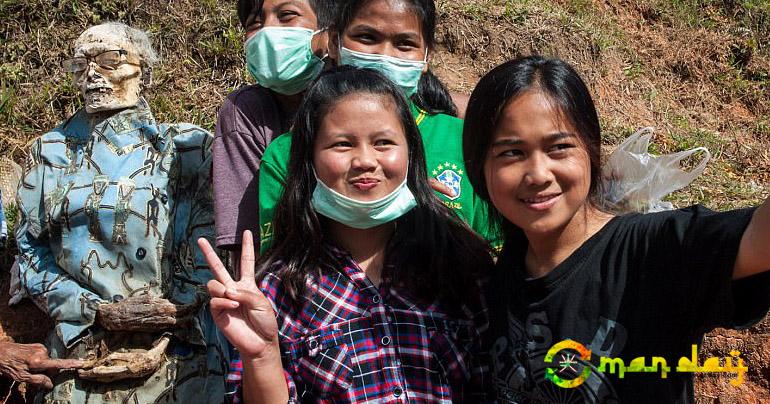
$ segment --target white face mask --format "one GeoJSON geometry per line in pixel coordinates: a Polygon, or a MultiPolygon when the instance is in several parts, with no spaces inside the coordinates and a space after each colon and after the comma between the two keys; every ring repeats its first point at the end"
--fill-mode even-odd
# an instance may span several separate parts
{"type": "MultiPolygon", "coordinates": [[[[74,85],[80,89],[83,96],[86,112],[91,113],[126,108],[136,105],[141,96],[143,75],[142,67],[129,63],[123,63],[112,69],[99,68],[92,61],[86,69],[74,74],[74,85]]],[[[137,58],[134,45],[125,37],[102,25],[87,29],[75,42],[75,57],[94,56],[104,50],[123,50],[129,52],[123,58],[129,56],[137,58]]]]}
{"type": "Polygon", "coordinates": [[[341,65],[350,65],[361,68],[369,68],[379,71],[387,77],[399,87],[409,97],[416,93],[420,78],[427,63],[427,49],[423,61],[408,60],[379,54],[372,54],[354,51],[342,46],[340,40],[339,51],[341,65]]]}
{"type": "Polygon", "coordinates": [[[353,228],[366,229],[390,222],[404,215],[417,205],[416,200],[407,185],[407,178],[389,194],[379,199],[372,201],[359,201],[340,194],[325,184],[316,176],[317,183],[312,196],[312,207],[321,215],[353,228]]]}
{"type": "Polygon", "coordinates": [[[245,45],[247,68],[250,73],[260,85],[282,94],[291,95],[304,91],[323,69],[324,62],[313,53],[311,44],[313,36],[324,30],[314,31],[306,28],[292,27],[264,27],[246,41],[245,45]]]}

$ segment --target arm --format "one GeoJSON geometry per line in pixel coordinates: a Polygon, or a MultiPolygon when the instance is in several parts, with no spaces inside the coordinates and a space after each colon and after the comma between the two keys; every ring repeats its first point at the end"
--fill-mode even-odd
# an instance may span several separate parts
{"type": "Polygon", "coordinates": [[[733,278],[734,280],[743,278],[770,270],[770,231],[770,198],[768,198],[754,213],[750,222],[741,239],[740,245],[733,270],[733,278]]]}
{"type": "Polygon", "coordinates": [[[7,237],[7,226],[3,208],[2,201],[2,195],[0,192],[0,245],[1,243],[0,248],[4,247],[5,242],[7,237]]]}
{"type": "Polygon", "coordinates": [[[16,237],[19,249],[19,273],[22,286],[26,294],[45,312],[56,322],[57,332],[67,347],[71,347],[79,336],[94,322],[98,303],[102,301],[98,296],[82,286],[57,264],[50,247],[48,229],[46,225],[45,200],[46,192],[54,191],[45,189],[45,176],[50,174],[46,172],[46,166],[40,157],[40,140],[34,144],[25,167],[25,172],[19,185],[17,196],[19,211],[19,223],[16,230],[16,237]]]}
{"type": "MultiPolygon", "coordinates": [[[[212,150],[212,169],[213,207],[216,220],[217,247],[232,250],[240,250],[241,234],[244,230],[258,231],[259,220],[254,213],[258,210],[258,179],[260,163],[265,147],[265,135],[261,133],[244,133],[238,128],[250,126],[239,109],[230,99],[226,100],[219,112],[216,128],[216,134],[212,150]]],[[[254,130],[262,129],[258,127],[254,130]]]]}
{"type": "Polygon", "coordinates": [[[18,382],[28,383],[33,385],[51,389],[53,385],[49,377],[44,374],[36,373],[53,370],[70,369],[79,368],[83,366],[83,362],[79,360],[67,359],[69,360],[50,359],[46,348],[40,344],[19,344],[7,342],[0,342],[0,376],[6,376],[18,382]]]}
{"type": "Polygon", "coordinates": [[[278,327],[274,310],[270,302],[256,285],[254,272],[255,260],[253,238],[250,232],[246,231],[243,237],[243,248],[241,256],[241,269],[242,275],[239,281],[234,281],[209,244],[205,239],[199,239],[199,245],[216,279],[209,282],[207,286],[211,297],[210,305],[213,318],[219,328],[231,343],[240,353],[243,367],[242,389],[244,401],[250,403],[286,403],[289,399],[289,390],[281,361],[278,334],[278,327]]]}

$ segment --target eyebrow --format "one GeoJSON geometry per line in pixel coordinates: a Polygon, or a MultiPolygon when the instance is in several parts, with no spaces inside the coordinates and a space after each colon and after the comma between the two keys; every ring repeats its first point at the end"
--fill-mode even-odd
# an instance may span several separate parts
{"type": "Polygon", "coordinates": [[[276,11],[287,5],[294,5],[299,6],[305,4],[306,4],[306,2],[299,0],[288,0],[275,5],[272,9],[272,11],[276,11]]]}
{"type": "MultiPolygon", "coordinates": [[[[546,136],[545,140],[549,142],[553,142],[564,139],[569,138],[574,138],[578,137],[573,133],[567,132],[557,132],[546,136]]],[[[496,141],[492,143],[491,147],[501,146],[508,145],[517,145],[525,143],[522,139],[514,137],[515,138],[507,138],[496,141]]]]}
{"type": "MultiPolygon", "coordinates": [[[[356,25],[350,26],[349,31],[366,32],[370,32],[377,33],[381,35],[383,31],[368,24],[361,23],[356,25]]],[[[421,37],[421,33],[413,31],[409,31],[405,32],[400,32],[392,37],[399,39],[405,38],[414,40],[419,42],[421,37]]]]}

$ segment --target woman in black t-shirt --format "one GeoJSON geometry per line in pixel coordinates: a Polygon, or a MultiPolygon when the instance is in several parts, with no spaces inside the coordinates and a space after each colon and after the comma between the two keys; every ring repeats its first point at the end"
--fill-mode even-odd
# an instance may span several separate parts
{"type": "Polygon", "coordinates": [[[600,125],[591,96],[577,72],[562,60],[528,57],[504,63],[483,77],[471,95],[464,127],[464,152],[469,178],[481,197],[494,205],[492,216],[496,217],[506,240],[489,293],[492,325],[488,344],[500,402],[693,402],[692,373],[708,369],[722,371],[738,385],[748,364],[737,353],[705,364],[691,358],[704,333],[715,327],[742,327],[762,319],[770,304],[770,207],[767,201],[758,208],[717,213],[699,206],[654,214],[614,216],[602,210],[596,196],[600,194],[600,125]]]}

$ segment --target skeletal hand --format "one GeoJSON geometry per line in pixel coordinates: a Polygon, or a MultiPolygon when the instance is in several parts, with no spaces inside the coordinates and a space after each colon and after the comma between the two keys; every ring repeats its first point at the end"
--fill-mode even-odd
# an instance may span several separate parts
{"type": "Polygon", "coordinates": [[[113,352],[102,358],[85,365],[86,369],[77,370],[79,378],[95,380],[101,382],[110,382],[123,379],[144,377],[153,373],[158,369],[160,365],[169,342],[169,337],[164,336],[149,350],[133,350],[113,352]]]}
{"type": "Polygon", "coordinates": [[[186,305],[176,305],[166,299],[153,296],[149,294],[144,294],[130,297],[115,303],[106,303],[99,305],[97,312],[97,321],[104,328],[111,331],[131,331],[154,332],[175,328],[189,321],[192,314],[196,312],[200,304],[186,305]]]}
{"type": "Polygon", "coordinates": [[[48,389],[52,389],[53,385],[50,378],[44,373],[64,369],[70,369],[79,368],[84,365],[83,361],[71,359],[50,359],[47,350],[42,344],[30,344],[0,343],[0,375],[8,376],[16,381],[26,383],[48,389]]]}

